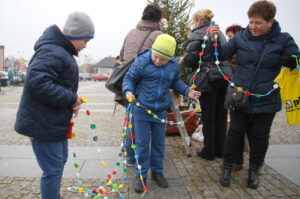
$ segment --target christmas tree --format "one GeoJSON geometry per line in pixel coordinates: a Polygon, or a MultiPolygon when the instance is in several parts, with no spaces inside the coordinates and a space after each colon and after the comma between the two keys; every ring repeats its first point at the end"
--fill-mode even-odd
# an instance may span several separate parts
{"type": "MultiPolygon", "coordinates": [[[[167,0],[148,0],[149,3],[157,3],[161,8],[163,12],[163,17],[162,21],[161,21],[163,25],[162,30],[163,32],[173,36],[177,42],[177,46],[175,54],[177,56],[183,56],[186,49],[187,39],[188,36],[191,31],[191,21],[189,16],[191,9],[194,5],[194,0],[171,0],[173,1],[167,0]]],[[[186,67],[182,66],[181,69],[181,77],[185,82],[190,71],[186,67]]]]}

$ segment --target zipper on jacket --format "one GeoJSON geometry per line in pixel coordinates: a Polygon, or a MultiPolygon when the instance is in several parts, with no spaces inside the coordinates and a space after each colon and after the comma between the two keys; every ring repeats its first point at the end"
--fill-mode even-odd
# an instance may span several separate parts
{"type": "Polygon", "coordinates": [[[158,101],[161,93],[163,80],[164,78],[164,71],[162,67],[159,67],[160,72],[161,76],[159,83],[158,89],[157,92],[157,101],[155,106],[157,111],[158,109],[158,101]]]}

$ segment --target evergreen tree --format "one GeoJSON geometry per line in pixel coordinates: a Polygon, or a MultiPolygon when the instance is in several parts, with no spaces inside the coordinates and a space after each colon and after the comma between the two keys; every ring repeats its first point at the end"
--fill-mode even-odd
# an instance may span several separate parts
{"type": "Polygon", "coordinates": [[[193,0],[148,0],[149,3],[157,3],[161,8],[163,12],[163,20],[162,18],[163,27],[162,31],[167,34],[171,35],[175,38],[177,42],[177,46],[175,54],[177,56],[182,56],[185,50],[186,45],[187,37],[191,30],[190,28],[191,22],[189,14],[190,14],[191,7],[193,6],[194,2],[193,0]]]}
{"type": "MultiPolygon", "coordinates": [[[[166,33],[174,37],[177,42],[177,46],[175,54],[177,56],[183,56],[186,49],[187,41],[188,36],[191,31],[191,21],[189,16],[191,9],[194,5],[194,0],[148,0],[149,3],[157,3],[161,8],[163,12],[163,16],[162,23],[163,25],[162,32],[166,33]]],[[[182,65],[181,68],[181,79],[186,82],[189,74],[190,74],[190,69],[182,65]]]]}

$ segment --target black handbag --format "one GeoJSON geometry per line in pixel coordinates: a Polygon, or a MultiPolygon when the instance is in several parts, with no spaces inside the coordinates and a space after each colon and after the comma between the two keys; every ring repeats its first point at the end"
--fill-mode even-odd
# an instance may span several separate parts
{"type": "Polygon", "coordinates": [[[132,63],[134,62],[135,58],[133,58],[124,64],[114,69],[114,70],[107,81],[106,80],[105,86],[107,89],[116,94],[121,95],[122,95],[122,88],[123,80],[126,74],[129,70],[131,66],[132,63]]]}
{"type": "MultiPolygon", "coordinates": [[[[112,92],[118,95],[122,95],[122,88],[123,80],[126,74],[129,70],[132,64],[135,60],[137,56],[136,54],[136,56],[124,64],[114,69],[114,70],[108,79],[105,84],[105,87],[112,92]]],[[[141,44],[137,54],[139,53],[143,46],[146,40],[150,35],[153,31],[149,31],[147,35],[145,37],[141,44]]]]}
{"type": "Polygon", "coordinates": [[[229,109],[242,108],[247,108],[249,104],[249,96],[246,95],[245,92],[238,91],[236,87],[228,86],[227,89],[224,103],[225,107],[225,108],[229,109]]]}
{"type": "MultiPolygon", "coordinates": [[[[250,96],[246,95],[246,88],[242,88],[243,91],[238,91],[237,87],[229,86],[228,85],[227,90],[224,103],[225,108],[230,109],[234,109],[247,108],[249,105],[249,97],[250,96]]],[[[258,70],[260,66],[265,53],[268,46],[268,44],[267,44],[261,56],[255,71],[252,77],[252,79],[250,85],[251,85],[258,70]]]]}

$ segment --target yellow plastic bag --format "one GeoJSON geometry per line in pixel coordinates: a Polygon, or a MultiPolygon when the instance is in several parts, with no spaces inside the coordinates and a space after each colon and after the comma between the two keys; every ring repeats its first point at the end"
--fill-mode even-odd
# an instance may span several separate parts
{"type": "Polygon", "coordinates": [[[291,71],[290,70],[289,68],[283,67],[280,73],[276,78],[274,81],[279,84],[282,102],[286,111],[287,124],[291,125],[299,125],[300,123],[300,70],[295,69],[291,71]]]}

